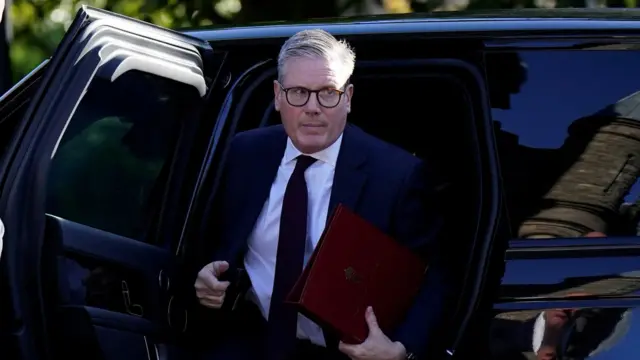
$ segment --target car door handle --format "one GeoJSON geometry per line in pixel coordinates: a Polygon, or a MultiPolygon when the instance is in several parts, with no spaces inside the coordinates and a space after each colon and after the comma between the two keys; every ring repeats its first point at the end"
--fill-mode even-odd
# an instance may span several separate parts
{"type": "Polygon", "coordinates": [[[140,317],[143,317],[144,314],[144,310],[142,306],[138,304],[133,304],[131,301],[130,291],[128,285],[126,281],[122,280],[121,282],[122,292],[125,309],[129,314],[140,317]]]}

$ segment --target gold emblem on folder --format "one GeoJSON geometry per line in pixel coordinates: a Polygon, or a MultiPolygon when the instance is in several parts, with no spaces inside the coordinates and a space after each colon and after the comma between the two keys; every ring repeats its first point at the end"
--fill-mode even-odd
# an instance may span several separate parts
{"type": "Polygon", "coordinates": [[[352,282],[356,283],[360,283],[362,280],[361,278],[352,267],[347,267],[344,271],[346,280],[352,282]]]}

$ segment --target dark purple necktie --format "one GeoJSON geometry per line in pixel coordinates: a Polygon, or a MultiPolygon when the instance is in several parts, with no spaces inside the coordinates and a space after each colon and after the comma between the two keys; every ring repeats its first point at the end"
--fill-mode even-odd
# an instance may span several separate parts
{"type": "Polygon", "coordinates": [[[297,323],[298,313],[296,307],[284,303],[285,298],[302,272],[304,259],[307,234],[308,196],[308,191],[304,174],[306,169],[314,163],[316,159],[301,154],[297,159],[294,171],[289,180],[284,195],[280,223],[275,276],[268,321],[268,358],[272,360],[284,360],[293,352],[296,342],[297,323]]]}

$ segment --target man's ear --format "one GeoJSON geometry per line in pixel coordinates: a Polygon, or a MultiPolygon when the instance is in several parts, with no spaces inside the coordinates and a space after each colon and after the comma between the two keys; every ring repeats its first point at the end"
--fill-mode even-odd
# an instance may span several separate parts
{"type": "Polygon", "coordinates": [[[275,79],[273,83],[274,85],[274,107],[276,111],[279,111],[280,109],[280,102],[281,88],[279,82],[276,80],[275,79]]]}
{"type": "Polygon", "coordinates": [[[351,109],[351,103],[353,95],[354,89],[354,85],[352,84],[350,84],[346,87],[344,96],[346,97],[345,101],[346,99],[347,112],[350,113],[351,109]]]}

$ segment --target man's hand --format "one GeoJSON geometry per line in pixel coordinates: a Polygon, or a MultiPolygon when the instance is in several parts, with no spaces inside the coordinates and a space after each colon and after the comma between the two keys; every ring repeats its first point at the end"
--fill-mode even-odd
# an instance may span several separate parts
{"type": "Polygon", "coordinates": [[[367,338],[362,344],[352,345],[340,342],[339,346],[339,350],[354,360],[404,360],[406,356],[406,350],[400,342],[392,342],[382,331],[379,327],[374,313],[372,308],[368,307],[365,314],[365,318],[369,329],[369,334],[367,338]]]}
{"type": "Polygon", "coordinates": [[[194,285],[196,291],[196,295],[203,306],[217,309],[221,308],[225,298],[226,290],[229,285],[229,281],[219,281],[218,278],[229,268],[229,264],[225,261],[215,261],[203,267],[198,274],[197,278],[194,285]]]}

